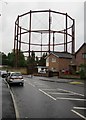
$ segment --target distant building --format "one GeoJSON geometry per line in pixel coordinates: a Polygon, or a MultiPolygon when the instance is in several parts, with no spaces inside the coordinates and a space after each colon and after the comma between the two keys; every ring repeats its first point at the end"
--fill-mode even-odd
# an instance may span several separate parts
{"type": "Polygon", "coordinates": [[[86,64],[86,43],[84,43],[77,51],[75,54],[76,64],[76,69],[79,70],[80,70],[80,65],[82,64],[86,64]]]}
{"type": "Polygon", "coordinates": [[[69,54],[71,53],[63,52],[51,52],[46,58],[46,65],[48,69],[53,71],[57,71],[57,72],[65,70],[70,70],[73,74],[73,72],[81,70],[80,69],[80,65],[82,64],[86,64],[86,43],[84,43],[77,51],[75,54],[76,55],[69,54]]]}
{"type": "Polygon", "coordinates": [[[45,66],[37,66],[37,72],[40,73],[46,73],[47,67],[45,66]]]}
{"type": "Polygon", "coordinates": [[[49,70],[56,71],[58,72],[64,70],[69,70],[70,68],[71,63],[74,63],[72,61],[73,57],[70,53],[64,52],[51,52],[46,58],[46,66],[47,66],[49,70]]]}

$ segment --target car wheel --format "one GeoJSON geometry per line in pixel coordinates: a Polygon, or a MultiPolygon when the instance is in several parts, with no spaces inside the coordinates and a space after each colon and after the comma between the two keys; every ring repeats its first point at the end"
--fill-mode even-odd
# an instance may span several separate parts
{"type": "Polygon", "coordinates": [[[24,86],[24,83],[20,83],[21,86],[24,86]]]}

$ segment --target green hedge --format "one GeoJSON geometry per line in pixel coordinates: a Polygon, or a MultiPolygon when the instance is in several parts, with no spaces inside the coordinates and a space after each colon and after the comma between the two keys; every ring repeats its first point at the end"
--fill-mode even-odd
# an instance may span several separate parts
{"type": "Polygon", "coordinates": [[[86,79],[86,64],[82,64],[81,66],[80,64],[80,78],[82,79],[86,79]]]}

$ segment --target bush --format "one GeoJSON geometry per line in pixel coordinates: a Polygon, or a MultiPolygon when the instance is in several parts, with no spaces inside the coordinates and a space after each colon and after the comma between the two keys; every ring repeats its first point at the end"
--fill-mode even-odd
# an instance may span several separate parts
{"type": "Polygon", "coordinates": [[[80,71],[76,71],[75,75],[76,73],[76,75],[80,75],[80,71]]]}
{"type": "Polygon", "coordinates": [[[82,79],[86,79],[86,65],[81,65],[80,68],[81,68],[80,73],[80,78],[82,79]]]}

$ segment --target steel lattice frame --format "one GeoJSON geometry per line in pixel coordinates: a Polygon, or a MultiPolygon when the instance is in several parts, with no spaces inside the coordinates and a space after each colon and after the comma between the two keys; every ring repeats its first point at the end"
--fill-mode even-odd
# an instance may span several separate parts
{"type": "Polygon", "coordinates": [[[18,15],[18,16],[15,22],[15,26],[14,39],[14,53],[16,53],[16,58],[15,63],[16,61],[16,65],[17,67],[19,56],[19,52],[17,51],[21,51],[21,44],[26,44],[28,45],[28,49],[29,50],[25,51],[22,50],[23,53],[28,53],[28,56],[30,56],[31,51],[32,53],[31,46],[31,45],[40,46],[41,48],[41,50],[40,51],[36,50],[33,52],[38,52],[42,53],[45,52],[49,53],[51,52],[51,48],[50,48],[52,45],[53,49],[52,51],[56,51],[54,49],[55,46],[63,45],[64,47],[64,51],[67,52],[68,52],[68,44],[71,43],[71,53],[74,54],[75,50],[75,20],[66,13],[59,12],[55,11],[53,11],[49,9],[49,10],[32,11],[31,10],[28,12],[21,15],[18,15]],[[38,30],[34,30],[30,27],[32,27],[32,16],[35,12],[35,14],[38,13],[48,13],[48,27],[47,31],[46,29],[42,30],[44,29],[38,30]],[[53,13],[61,15],[65,17],[65,28],[62,30],[52,30],[51,27],[51,13],[53,13]],[[44,34],[49,34],[48,40],[48,44],[40,43],[42,44],[36,43],[37,44],[31,43],[31,37],[32,33],[39,33],[41,36],[44,32],[44,34]],[[29,30],[25,28],[23,28],[20,24],[20,18],[27,15],[29,15],[29,30]],[[63,34],[64,36],[64,41],[63,43],[57,44],[54,42],[55,40],[54,34],[56,33],[63,34]],[[30,42],[26,42],[22,41],[22,34],[25,34],[28,33],[29,39],[28,41],[30,42]],[[71,26],[68,26],[68,20],[69,18],[72,22],[71,26]],[[48,50],[46,51],[42,49],[43,46],[47,46],[48,48],[48,50]],[[51,44],[51,34],[53,34],[53,44],[51,44]],[[71,37],[71,41],[68,41],[68,36],[71,37]],[[69,29],[71,29],[71,34],[69,33],[68,32],[69,29]],[[21,31],[24,30],[24,32],[21,31]]]}

